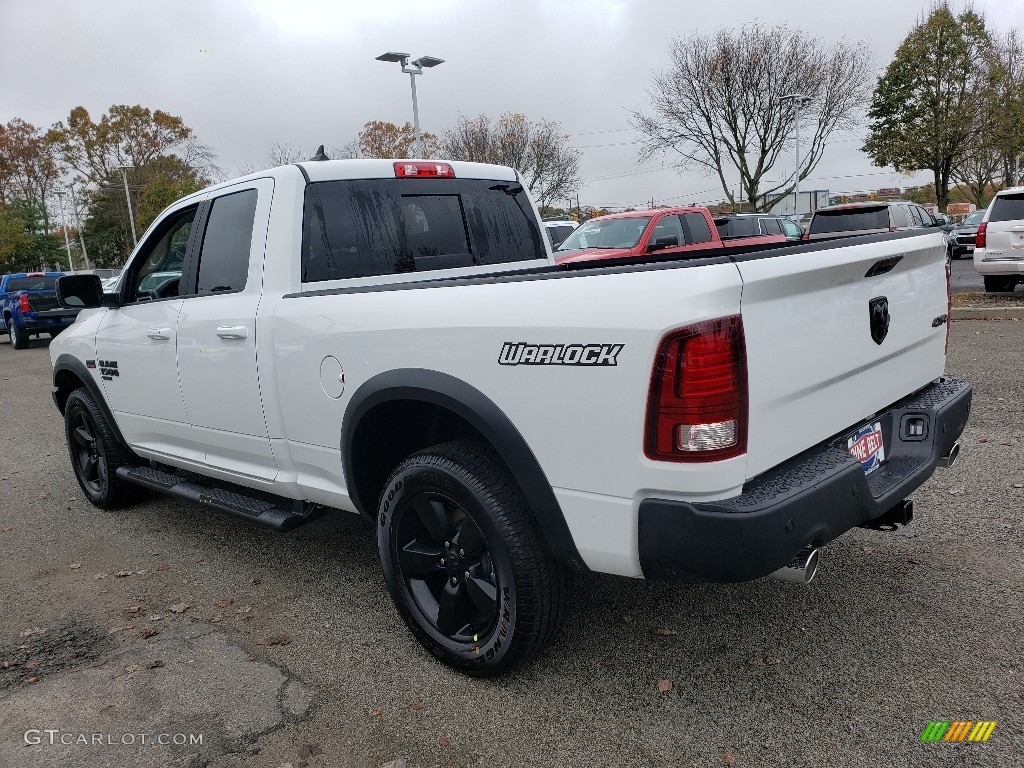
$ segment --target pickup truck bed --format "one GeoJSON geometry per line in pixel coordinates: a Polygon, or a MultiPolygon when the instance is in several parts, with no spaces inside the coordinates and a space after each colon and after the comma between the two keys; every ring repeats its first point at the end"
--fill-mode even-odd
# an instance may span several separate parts
{"type": "Polygon", "coordinates": [[[970,385],[944,377],[948,280],[942,234],[897,233],[836,241],[639,255],[554,266],[534,209],[514,170],[478,164],[367,160],[299,163],[230,182],[177,202],[157,219],[130,260],[115,295],[103,296],[87,277],[62,278],[57,290],[87,307],[76,324],[51,345],[55,401],[64,416],[72,465],[85,494],[99,507],[123,506],[139,486],[159,489],[283,530],[309,521],[325,507],[356,512],[375,522],[385,582],[411,632],[440,659],[470,674],[494,674],[532,657],[555,629],[567,598],[568,573],[592,570],[635,577],[723,582],[812,571],[817,548],[856,525],[908,523],[907,495],[954,455],[970,407],[970,385]]]}

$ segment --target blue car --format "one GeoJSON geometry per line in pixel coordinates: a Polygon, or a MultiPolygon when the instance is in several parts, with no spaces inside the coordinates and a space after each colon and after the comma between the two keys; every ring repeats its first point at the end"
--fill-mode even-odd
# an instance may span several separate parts
{"type": "Polygon", "coordinates": [[[54,337],[75,322],[78,311],[59,307],[56,294],[56,281],[64,272],[11,273],[0,278],[0,330],[6,330],[14,350],[28,348],[30,336],[46,333],[54,337]]]}

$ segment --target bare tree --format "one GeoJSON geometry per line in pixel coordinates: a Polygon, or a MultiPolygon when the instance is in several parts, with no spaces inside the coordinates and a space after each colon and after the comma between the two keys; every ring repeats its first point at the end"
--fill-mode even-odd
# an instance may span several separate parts
{"type": "Polygon", "coordinates": [[[993,143],[1001,158],[1001,173],[1003,186],[1013,186],[1024,183],[1024,132],[1021,128],[1024,123],[1024,43],[1018,30],[1013,28],[994,41],[990,71],[990,80],[993,92],[988,103],[993,110],[994,132],[993,143]]]}
{"type": "Polygon", "coordinates": [[[580,187],[579,166],[579,153],[568,146],[568,137],[562,133],[559,124],[545,120],[534,122],[517,113],[506,113],[494,121],[482,114],[475,118],[460,117],[455,127],[445,132],[440,141],[442,156],[450,159],[501,164],[516,168],[523,176],[526,185],[540,208],[570,196],[580,187]]]}
{"type": "Polygon", "coordinates": [[[803,31],[749,24],[737,31],[722,29],[711,35],[694,34],[673,40],[670,46],[671,63],[668,69],[652,76],[650,111],[634,110],[630,123],[644,136],[638,147],[641,161],[668,153],[680,167],[694,167],[717,177],[730,203],[737,202],[726,176],[732,167],[738,170],[743,198],[756,210],[766,209],[775,198],[794,191],[795,176],[767,188],[761,187],[786,150],[791,150],[796,116],[792,105],[779,101],[785,95],[801,94],[811,98],[800,114],[801,137],[799,179],[805,178],[816,166],[833,131],[851,128],[868,95],[871,72],[871,51],[862,43],[851,44],[841,41],[830,48],[803,31]]]}

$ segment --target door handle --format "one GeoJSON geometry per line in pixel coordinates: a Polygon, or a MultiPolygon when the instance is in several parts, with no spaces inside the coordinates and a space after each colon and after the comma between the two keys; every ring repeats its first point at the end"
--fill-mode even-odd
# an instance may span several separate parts
{"type": "Polygon", "coordinates": [[[171,337],[171,332],[170,328],[149,328],[146,335],[151,339],[156,340],[169,340],[171,337]]]}
{"type": "Polygon", "coordinates": [[[222,339],[237,340],[247,339],[247,327],[243,325],[241,326],[221,326],[217,327],[216,332],[217,336],[222,339]]]}

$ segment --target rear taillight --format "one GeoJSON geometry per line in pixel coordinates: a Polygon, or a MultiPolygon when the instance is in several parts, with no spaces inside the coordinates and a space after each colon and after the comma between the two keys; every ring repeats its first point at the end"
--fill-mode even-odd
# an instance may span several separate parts
{"type": "Polygon", "coordinates": [[[986,238],[987,222],[982,222],[977,229],[975,248],[986,248],[986,238]]]}
{"type": "Polygon", "coordinates": [[[747,379],[745,346],[741,317],[733,316],[689,326],[664,337],[656,356],[649,395],[645,436],[645,453],[650,459],[683,462],[702,462],[731,458],[745,453],[747,426],[747,379]]]}
{"type": "Polygon", "coordinates": [[[26,313],[32,311],[30,300],[28,294],[23,293],[19,297],[19,308],[22,313],[26,313]]]}
{"type": "Polygon", "coordinates": [[[450,164],[446,163],[415,161],[394,162],[395,174],[397,178],[419,177],[434,178],[455,178],[454,171],[450,164]]]}

